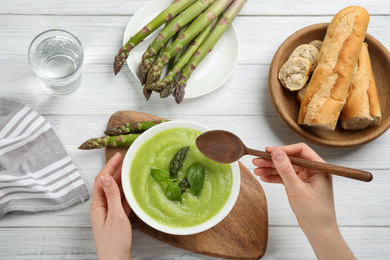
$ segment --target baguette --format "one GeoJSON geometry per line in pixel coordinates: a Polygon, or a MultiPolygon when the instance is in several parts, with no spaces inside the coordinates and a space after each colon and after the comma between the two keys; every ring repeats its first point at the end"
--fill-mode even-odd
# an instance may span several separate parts
{"type": "Polygon", "coordinates": [[[349,93],[344,107],[340,115],[341,124],[344,129],[353,130],[363,129],[373,125],[379,124],[381,117],[381,112],[375,83],[374,79],[369,55],[367,47],[367,44],[364,44],[361,50],[357,65],[349,87],[349,93]]]}
{"type": "Polygon", "coordinates": [[[329,25],[318,57],[319,62],[312,76],[301,103],[298,119],[298,124],[310,126],[322,129],[333,130],[335,129],[341,111],[346,101],[349,85],[365,36],[369,20],[369,14],[365,9],[357,6],[351,6],[342,10],[336,14],[329,25]]]}

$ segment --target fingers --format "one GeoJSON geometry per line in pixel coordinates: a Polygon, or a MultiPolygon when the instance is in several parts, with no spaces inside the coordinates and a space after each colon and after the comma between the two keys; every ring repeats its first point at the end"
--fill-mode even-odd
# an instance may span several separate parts
{"type": "Polygon", "coordinates": [[[273,149],[272,148],[271,154],[273,163],[283,182],[287,189],[296,189],[301,187],[303,183],[302,182],[295,171],[285,151],[280,148],[281,147],[277,147],[273,149]]]}
{"type": "MultiPolygon", "coordinates": [[[[118,151],[106,164],[101,171],[99,175],[108,174],[112,175],[112,177],[115,173],[117,175],[116,171],[117,171],[118,168],[120,170],[120,167],[122,163],[122,156],[118,151]]],[[[119,173],[120,176],[120,171],[119,173]]]]}
{"type": "Polygon", "coordinates": [[[122,205],[122,201],[119,188],[117,184],[112,176],[108,174],[104,174],[102,175],[101,176],[101,184],[102,182],[104,192],[106,197],[108,210],[107,216],[109,217],[110,214],[114,214],[117,212],[123,211],[122,205]]]}
{"type": "MultiPolygon", "coordinates": [[[[122,161],[122,157],[120,153],[117,153],[109,160],[95,179],[92,197],[91,204],[95,204],[96,203],[101,206],[106,204],[104,199],[105,197],[102,185],[101,186],[101,181],[100,179],[103,174],[108,174],[112,176],[115,176],[120,175],[121,168],[120,167],[122,161]]],[[[114,177],[117,178],[119,177],[114,177]]]]}
{"type": "Polygon", "coordinates": [[[100,222],[105,219],[107,212],[107,203],[106,196],[104,192],[102,183],[100,179],[103,174],[114,175],[114,176],[118,175],[118,170],[120,176],[120,168],[122,157],[120,153],[117,153],[109,160],[102,170],[95,179],[92,195],[90,209],[91,222],[100,221],[100,222]]]}
{"type": "Polygon", "coordinates": [[[122,186],[120,185],[121,183],[121,177],[122,161],[122,157],[120,153],[118,152],[119,153],[115,154],[113,158],[116,156],[117,156],[121,159],[120,160],[118,159],[114,159],[120,161],[118,162],[114,162],[118,164],[115,166],[115,170],[113,174],[112,175],[113,179],[115,180],[118,185],[118,186],[122,186]]]}
{"type": "Polygon", "coordinates": [[[283,184],[283,181],[279,175],[272,175],[270,176],[260,176],[260,179],[265,182],[270,183],[278,183],[283,184]]]}
{"type": "MultiPolygon", "coordinates": [[[[325,162],[319,155],[306,144],[304,143],[298,143],[296,144],[284,146],[281,148],[290,156],[292,156],[306,159],[316,161],[325,162]]],[[[272,152],[276,147],[266,147],[266,151],[268,152],[272,152]]]]}
{"type": "MultiPolygon", "coordinates": [[[[267,168],[272,169],[276,168],[275,167],[272,161],[272,160],[265,159],[261,158],[257,158],[253,159],[253,164],[258,167],[260,167],[257,169],[267,168]]],[[[297,172],[303,171],[304,169],[304,167],[293,165],[294,170],[297,172]]],[[[276,170],[275,173],[276,174],[277,174],[276,170]]],[[[255,174],[257,175],[256,172],[255,174]]]]}

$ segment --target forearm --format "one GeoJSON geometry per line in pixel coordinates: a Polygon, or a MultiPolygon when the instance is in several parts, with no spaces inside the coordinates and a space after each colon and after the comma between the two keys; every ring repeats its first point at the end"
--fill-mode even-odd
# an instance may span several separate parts
{"type": "Polygon", "coordinates": [[[310,229],[308,228],[302,228],[307,237],[316,255],[317,259],[322,260],[354,260],[356,259],[346,242],[344,240],[336,224],[335,226],[331,227],[319,227],[310,229]]]}

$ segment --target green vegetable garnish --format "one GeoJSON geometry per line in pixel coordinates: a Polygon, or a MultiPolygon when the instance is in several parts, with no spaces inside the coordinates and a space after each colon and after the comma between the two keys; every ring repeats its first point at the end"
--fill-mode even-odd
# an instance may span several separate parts
{"type": "Polygon", "coordinates": [[[187,154],[189,147],[183,147],[178,151],[170,162],[169,168],[170,170],[170,178],[176,178],[178,177],[178,173],[183,164],[187,154]]]}
{"type": "Polygon", "coordinates": [[[165,193],[168,198],[169,199],[173,201],[181,201],[182,199],[182,197],[180,189],[177,183],[175,182],[169,182],[167,186],[166,192],[165,193]]]}
{"type": "Polygon", "coordinates": [[[186,177],[190,185],[191,190],[194,195],[196,196],[199,194],[203,187],[205,176],[205,169],[204,167],[201,163],[197,162],[193,164],[187,169],[186,176],[186,177]]]}
{"type": "Polygon", "coordinates": [[[156,169],[151,169],[150,173],[151,175],[156,181],[161,182],[167,182],[171,179],[169,177],[169,173],[167,173],[167,172],[156,169]]]}
{"type": "Polygon", "coordinates": [[[190,185],[186,177],[185,179],[184,179],[178,184],[181,192],[183,194],[189,187],[190,189],[190,185]]]}

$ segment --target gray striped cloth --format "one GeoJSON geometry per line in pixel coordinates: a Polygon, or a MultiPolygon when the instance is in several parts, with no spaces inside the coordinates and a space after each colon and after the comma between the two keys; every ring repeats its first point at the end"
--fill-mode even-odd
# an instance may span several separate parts
{"type": "Polygon", "coordinates": [[[74,164],[49,123],[41,116],[29,107],[16,102],[0,98],[0,218],[5,214],[12,211],[25,211],[32,212],[61,209],[89,199],[88,190],[74,164]]]}

